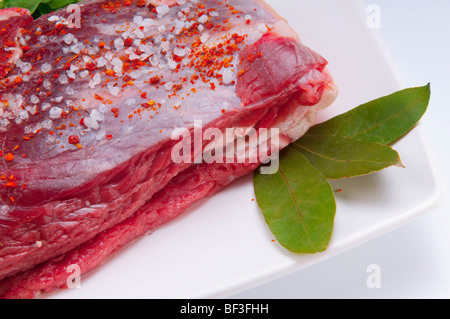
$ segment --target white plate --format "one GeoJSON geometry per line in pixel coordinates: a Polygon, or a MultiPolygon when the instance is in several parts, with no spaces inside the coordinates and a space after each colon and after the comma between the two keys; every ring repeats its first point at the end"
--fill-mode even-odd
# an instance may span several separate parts
{"type": "MultiPolygon", "coordinates": [[[[441,192],[436,173],[426,145],[421,137],[420,126],[395,145],[406,168],[393,167],[370,176],[334,182],[332,186],[343,191],[336,194],[337,210],[334,233],[328,251],[312,255],[294,255],[279,246],[269,231],[255,202],[251,176],[242,179],[213,197],[202,201],[183,215],[153,233],[132,243],[110,258],[97,270],[81,278],[81,288],[64,290],[42,297],[55,298],[207,298],[226,297],[243,290],[304,268],[356,246],[406,223],[423,213],[439,202],[441,192]]],[[[321,115],[322,120],[346,111],[360,104],[403,88],[396,71],[376,31],[367,27],[365,7],[358,1],[311,0],[268,0],[270,4],[296,29],[304,43],[328,59],[330,69],[340,89],[340,95],[335,104],[321,115]]]]}

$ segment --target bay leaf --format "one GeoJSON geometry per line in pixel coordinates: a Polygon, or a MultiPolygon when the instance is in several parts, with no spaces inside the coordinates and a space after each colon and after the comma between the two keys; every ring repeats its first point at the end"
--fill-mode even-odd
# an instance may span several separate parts
{"type": "Polygon", "coordinates": [[[388,96],[382,97],[359,106],[349,111],[317,125],[309,129],[306,135],[322,135],[342,137],[346,137],[368,142],[375,142],[383,144],[391,144],[406,134],[420,121],[427,109],[429,103],[431,91],[430,84],[422,87],[410,88],[396,92],[388,96]]]}
{"type": "Polygon", "coordinates": [[[336,204],[332,187],[324,176],[310,164],[308,160],[299,152],[294,149],[285,149],[280,154],[279,170],[274,174],[262,174],[257,171],[254,175],[254,184],[257,202],[271,231],[282,246],[294,253],[315,253],[323,251],[327,248],[332,235],[336,208],[336,204]]]}
{"type": "Polygon", "coordinates": [[[322,136],[308,135],[293,143],[289,147],[295,149],[303,154],[315,168],[319,170],[327,179],[337,179],[346,178],[370,174],[395,165],[402,167],[399,154],[389,146],[371,142],[366,142],[354,139],[332,136],[322,136]]]}

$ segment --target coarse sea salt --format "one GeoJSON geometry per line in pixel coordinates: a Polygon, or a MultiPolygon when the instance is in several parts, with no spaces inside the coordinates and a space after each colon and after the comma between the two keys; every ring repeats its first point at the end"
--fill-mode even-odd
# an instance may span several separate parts
{"type": "Polygon", "coordinates": [[[102,122],[104,119],[104,114],[100,112],[100,111],[96,109],[92,109],[90,113],[90,117],[98,122],[102,122]]]}
{"type": "Polygon", "coordinates": [[[142,26],[143,21],[143,17],[139,15],[136,15],[135,17],[134,15],[133,22],[136,24],[140,26],[142,26]]]}
{"type": "Polygon", "coordinates": [[[124,40],[123,42],[122,38],[117,38],[114,42],[114,44],[117,50],[119,50],[123,48],[124,46],[124,40]]]}
{"type": "Polygon", "coordinates": [[[182,57],[186,56],[186,50],[184,49],[179,48],[175,48],[173,52],[174,52],[174,54],[180,57],[182,57]]]}
{"type": "Polygon", "coordinates": [[[121,88],[120,87],[112,86],[108,86],[108,89],[111,95],[116,96],[118,96],[121,90],[121,88]]]}
{"type": "Polygon", "coordinates": [[[166,4],[164,4],[156,7],[156,12],[157,10],[158,15],[163,16],[167,14],[170,10],[169,6],[166,4]]]}
{"type": "Polygon", "coordinates": [[[202,24],[208,21],[209,17],[206,15],[201,15],[203,16],[199,17],[197,21],[200,23],[202,23],[202,24]]]}
{"type": "Polygon", "coordinates": [[[44,111],[50,108],[51,107],[51,103],[45,102],[46,103],[42,103],[41,106],[41,110],[44,111]]]}
{"type": "Polygon", "coordinates": [[[60,21],[60,17],[56,15],[53,15],[49,17],[48,20],[50,22],[56,22],[60,21]]]}
{"type": "Polygon", "coordinates": [[[234,80],[233,73],[229,68],[226,68],[223,72],[223,83],[225,84],[229,84],[234,80]]]}
{"type": "Polygon", "coordinates": [[[63,41],[68,45],[70,45],[73,41],[74,39],[74,35],[72,33],[68,33],[63,37],[63,41]]]}
{"type": "Polygon", "coordinates": [[[57,119],[61,118],[62,112],[63,110],[61,108],[57,107],[52,107],[49,112],[50,118],[53,119],[57,119]]]}
{"type": "Polygon", "coordinates": [[[31,103],[35,104],[39,103],[40,100],[36,95],[32,95],[30,99],[31,103]]]}
{"type": "Polygon", "coordinates": [[[162,33],[166,31],[166,26],[164,25],[160,25],[160,27],[159,25],[157,29],[158,31],[158,32],[162,33]]]}
{"type": "Polygon", "coordinates": [[[169,60],[167,64],[168,66],[171,70],[175,70],[177,67],[177,63],[173,60],[169,60]]]}
{"type": "Polygon", "coordinates": [[[206,43],[210,38],[210,35],[207,33],[203,33],[201,37],[200,38],[200,39],[202,43],[206,43]]]}
{"type": "Polygon", "coordinates": [[[94,119],[91,117],[87,117],[85,118],[84,119],[84,125],[89,128],[93,130],[97,130],[99,129],[99,125],[96,119],[94,119]]]}
{"type": "Polygon", "coordinates": [[[103,57],[99,57],[96,61],[97,63],[97,67],[102,68],[104,66],[108,63],[108,60],[107,59],[103,57]]]}
{"type": "Polygon", "coordinates": [[[81,72],[79,76],[81,77],[79,78],[84,78],[88,76],[89,75],[89,71],[85,70],[81,72]]]}
{"type": "Polygon", "coordinates": [[[41,71],[44,73],[46,73],[50,72],[50,71],[52,68],[51,64],[47,62],[48,63],[44,63],[41,67],[41,71]]]}

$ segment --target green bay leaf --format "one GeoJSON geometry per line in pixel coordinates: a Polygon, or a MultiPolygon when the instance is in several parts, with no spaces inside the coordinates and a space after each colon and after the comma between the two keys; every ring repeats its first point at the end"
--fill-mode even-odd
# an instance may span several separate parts
{"type": "Polygon", "coordinates": [[[285,149],[280,154],[279,170],[274,174],[263,174],[255,171],[254,178],[254,187],[258,204],[271,231],[282,246],[294,253],[315,253],[323,251],[327,248],[332,234],[336,209],[336,204],[332,187],[324,176],[310,164],[308,160],[299,152],[293,149],[285,149]]]}
{"type": "Polygon", "coordinates": [[[37,8],[41,3],[47,3],[51,1],[52,0],[4,0],[3,3],[3,8],[23,8],[27,9],[33,14],[37,8]]]}
{"type": "Polygon", "coordinates": [[[364,142],[359,140],[341,137],[331,136],[322,136],[308,135],[293,143],[289,147],[294,149],[302,153],[316,169],[318,169],[327,179],[338,179],[366,175],[394,165],[401,166],[399,154],[389,146],[371,142],[364,142]]]}
{"type": "Polygon", "coordinates": [[[15,7],[28,9],[35,18],[39,17],[41,15],[49,13],[65,7],[71,4],[76,3],[82,0],[5,0],[0,3],[0,8],[15,8],[15,7]]]}
{"type": "Polygon", "coordinates": [[[306,135],[324,135],[342,137],[346,137],[368,142],[375,142],[383,144],[391,144],[409,132],[418,122],[423,116],[427,109],[430,98],[430,84],[422,87],[410,88],[396,92],[390,95],[368,102],[334,118],[310,128],[306,135]]]}

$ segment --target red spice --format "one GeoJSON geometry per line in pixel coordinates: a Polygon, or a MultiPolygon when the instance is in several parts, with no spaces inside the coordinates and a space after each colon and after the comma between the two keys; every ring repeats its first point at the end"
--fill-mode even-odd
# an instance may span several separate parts
{"type": "Polygon", "coordinates": [[[131,47],[133,44],[133,40],[131,38],[127,38],[124,42],[124,46],[129,47],[131,47]]]}
{"type": "Polygon", "coordinates": [[[146,5],[146,1],[144,0],[137,0],[136,5],[136,6],[141,7],[145,7],[146,5]]]}
{"type": "Polygon", "coordinates": [[[90,62],[86,63],[86,69],[90,71],[94,71],[97,67],[95,63],[93,62],[90,62]]]}
{"type": "Polygon", "coordinates": [[[153,85],[155,85],[159,83],[160,81],[160,77],[158,76],[154,76],[156,77],[150,78],[149,83],[153,85]]]}
{"type": "Polygon", "coordinates": [[[80,140],[78,136],[76,135],[73,135],[69,136],[68,140],[69,144],[78,144],[80,140]]]}
{"type": "Polygon", "coordinates": [[[10,153],[9,153],[5,155],[5,160],[9,162],[12,162],[10,161],[14,160],[14,155],[10,153]]]}
{"type": "Polygon", "coordinates": [[[16,84],[21,84],[23,81],[21,77],[19,76],[15,78],[14,81],[16,84]]]}
{"type": "Polygon", "coordinates": [[[14,181],[9,181],[11,182],[8,182],[2,186],[6,187],[16,187],[16,185],[14,181]]]}

